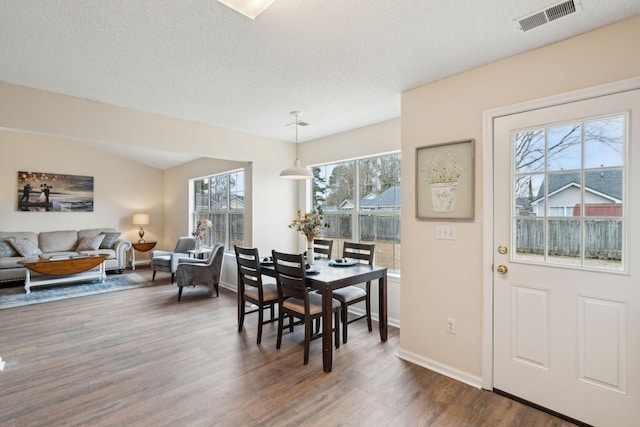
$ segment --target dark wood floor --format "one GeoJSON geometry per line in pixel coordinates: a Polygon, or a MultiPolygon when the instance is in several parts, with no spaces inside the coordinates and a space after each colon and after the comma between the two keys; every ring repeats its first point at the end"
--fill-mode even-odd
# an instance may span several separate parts
{"type": "Polygon", "coordinates": [[[350,325],[349,343],[335,351],[333,373],[323,374],[320,340],[312,342],[309,366],[302,365],[302,328],[284,336],[282,348],[275,350],[275,324],[266,325],[261,346],[256,346],[256,316],[249,315],[244,333],[237,333],[236,294],[222,288],[220,298],[211,298],[204,289],[185,289],[181,302],[177,302],[177,288],[161,277],[163,285],[0,311],[0,354],[6,362],[5,371],[0,373],[0,426],[212,426],[300,426],[571,426],[559,419],[487,391],[479,390],[399,359],[395,355],[399,345],[399,330],[390,327],[389,341],[381,344],[378,333],[368,333],[365,321],[350,325]]]}

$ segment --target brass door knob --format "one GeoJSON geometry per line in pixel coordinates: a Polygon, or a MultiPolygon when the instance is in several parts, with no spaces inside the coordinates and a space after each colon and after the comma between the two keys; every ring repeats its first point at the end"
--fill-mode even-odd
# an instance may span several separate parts
{"type": "Polygon", "coordinates": [[[497,268],[498,275],[499,274],[505,274],[509,271],[508,270],[507,266],[503,265],[499,265],[497,268]]]}

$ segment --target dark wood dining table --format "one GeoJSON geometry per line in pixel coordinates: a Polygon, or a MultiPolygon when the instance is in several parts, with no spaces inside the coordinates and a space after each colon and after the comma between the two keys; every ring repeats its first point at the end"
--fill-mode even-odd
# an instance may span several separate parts
{"type": "MultiPolygon", "coordinates": [[[[327,259],[322,258],[314,261],[313,267],[318,267],[320,271],[316,274],[307,274],[306,281],[308,286],[319,291],[322,295],[322,331],[332,331],[332,294],[333,290],[370,281],[378,280],[379,304],[379,329],[381,342],[387,341],[388,332],[387,317],[387,268],[378,266],[359,263],[354,265],[346,266],[332,266],[327,259]]],[[[322,339],[323,351],[323,364],[324,372],[331,372],[333,357],[333,342],[331,333],[323,333],[322,339]]],[[[275,277],[275,270],[273,264],[261,264],[261,273],[268,276],[275,277]]]]}

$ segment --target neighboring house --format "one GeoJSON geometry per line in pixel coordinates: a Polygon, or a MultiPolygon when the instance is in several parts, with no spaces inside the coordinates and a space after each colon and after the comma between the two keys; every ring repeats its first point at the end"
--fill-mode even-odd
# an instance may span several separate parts
{"type": "MultiPolygon", "coordinates": [[[[390,187],[380,194],[370,193],[361,199],[360,204],[360,210],[383,210],[387,211],[396,210],[400,210],[401,202],[401,185],[395,185],[390,187]]],[[[354,203],[353,199],[345,199],[339,206],[339,210],[354,210],[354,203]]],[[[329,210],[325,207],[325,211],[329,210]]]]}
{"type": "MultiPolygon", "coordinates": [[[[582,186],[579,172],[548,174],[548,196],[545,200],[544,191],[545,183],[543,182],[536,197],[531,203],[530,209],[533,215],[544,216],[545,206],[549,205],[549,216],[580,216],[580,211],[582,186]]],[[[586,216],[622,216],[622,170],[607,170],[605,171],[585,171],[584,201],[586,209],[586,216]]],[[[525,206],[526,200],[518,199],[518,205],[525,206]]]]}
{"type": "MultiPolygon", "coordinates": [[[[230,210],[236,210],[244,208],[244,196],[232,193],[230,196],[230,210]]],[[[207,198],[202,196],[198,195],[198,201],[196,205],[196,212],[205,212],[209,210],[207,202],[207,198]]],[[[223,200],[212,203],[211,210],[214,211],[223,211],[227,210],[227,202],[225,198],[223,200]]]]}

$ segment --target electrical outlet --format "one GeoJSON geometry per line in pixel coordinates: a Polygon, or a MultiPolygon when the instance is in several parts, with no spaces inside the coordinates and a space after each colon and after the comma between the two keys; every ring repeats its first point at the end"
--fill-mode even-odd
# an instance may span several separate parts
{"type": "Polygon", "coordinates": [[[452,318],[447,318],[447,332],[451,334],[456,334],[456,320],[452,318]]]}

